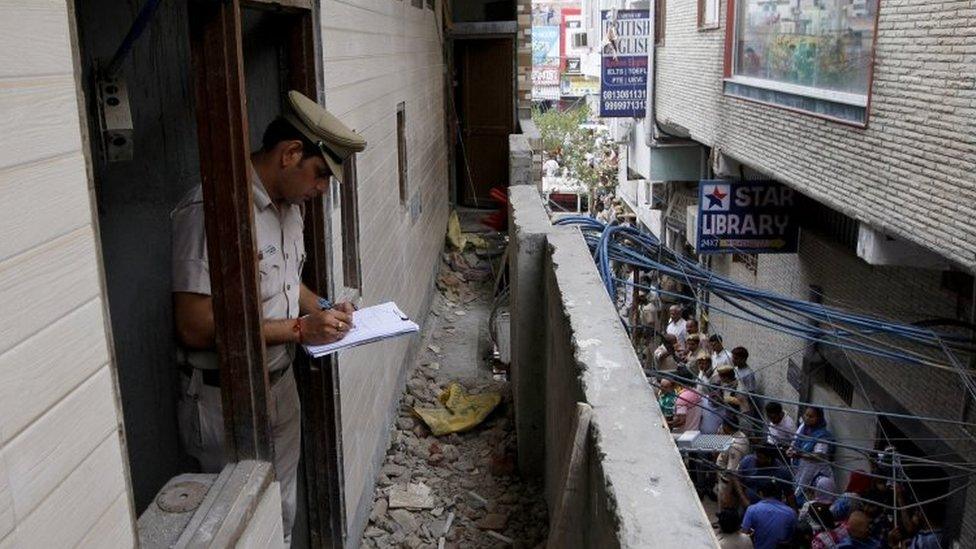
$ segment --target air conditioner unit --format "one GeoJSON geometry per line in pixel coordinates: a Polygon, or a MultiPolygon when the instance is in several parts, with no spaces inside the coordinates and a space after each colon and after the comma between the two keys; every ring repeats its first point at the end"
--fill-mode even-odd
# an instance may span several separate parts
{"type": "Polygon", "coordinates": [[[950,263],[943,257],[921,246],[903,239],[897,239],[889,236],[880,231],[861,223],[858,228],[857,256],[871,265],[884,266],[908,266],[925,269],[944,270],[950,268],[950,263]]]}

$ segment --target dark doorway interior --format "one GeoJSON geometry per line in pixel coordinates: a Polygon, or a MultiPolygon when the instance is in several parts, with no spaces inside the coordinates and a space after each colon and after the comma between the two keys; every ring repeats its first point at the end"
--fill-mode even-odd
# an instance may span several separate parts
{"type": "Polygon", "coordinates": [[[494,37],[456,39],[454,43],[454,59],[456,75],[455,101],[460,137],[455,143],[457,195],[463,206],[486,208],[495,206],[488,193],[492,187],[508,188],[508,137],[515,129],[514,88],[514,38],[508,36],[494,37]]]}
{"type": "Polygon", "coordinates": [[[95,72],[98,65],[104,66],[119,46],[144,2],[140,0],[89,0],[75,3],[82,72],[86,97],[101,246],[125,428],[125,433],[136,511],[141,513],[166,481],[190,465],[181,459],[175,408],[178,388],[172,315],[170,258],[171,250],[170,213],[185,192],[201,182],[187,30],[187,2],[168,3],[158,11],[121,66],[118,75],[128,90],[132,120],[132,160],[107,163],[100,143],[95,72]]]}

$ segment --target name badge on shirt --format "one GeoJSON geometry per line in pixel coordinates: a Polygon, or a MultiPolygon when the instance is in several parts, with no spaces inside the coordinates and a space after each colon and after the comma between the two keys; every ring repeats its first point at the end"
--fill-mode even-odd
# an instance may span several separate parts
{"type": "Polygon", "coordinates": [[[259,261],[264,259],[267,257],[271,257],[275,255],[278,250],[273,244],[270,244],[258,252],[258,257],[259,261]]]}

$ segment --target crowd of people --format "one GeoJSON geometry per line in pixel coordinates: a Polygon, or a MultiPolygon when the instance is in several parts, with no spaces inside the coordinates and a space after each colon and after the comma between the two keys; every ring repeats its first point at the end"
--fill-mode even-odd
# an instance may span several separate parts
{"type": "MultiPolygon", "coordinates": [[[[648,339],[643,353],[645,370],[656,390],[661,410],[674,434],[693,432],[728,436],[726,448],[719,453],[685,452],[686,466],[700,496],[717,502],[717,535],[722,548],[774,549],[787,547],[881,549],[935,549],[944,546],[942,529],[944,506],[940,503],[913,507],[905,496],[905,486],[881,471],[881,463],[873,463],[871,471],[854,471],[843,492],[836,491],[834,457],[837,445],[822,409],[813,406],[802,409],[795,421],[779,402],[761,397],[755,371],[749,366],[749,351],[740,345],[729,349],[720,334],[703,334],[696,319],[686,318],[680,305],[670,306],[666,323],[655,341],[648,339]]],[[[634,325],[654,320],[637,318],[634,325]]]]}

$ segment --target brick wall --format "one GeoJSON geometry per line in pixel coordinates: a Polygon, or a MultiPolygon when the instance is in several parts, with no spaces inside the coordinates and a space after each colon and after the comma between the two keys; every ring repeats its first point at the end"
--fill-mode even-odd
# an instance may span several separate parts
{"type": "Polygon", "coordinates": [[[532,82],[531,78],[532,68],[532,0],[517,0],[517,24],[516,49],[517,77],[516,86],[517,110],[519,119],[528,119],[531,115],[531,104],[532,82]]]}
{"type": "MultiPolygon", "coordinates": [[[[393,300],[407,313],[420,322],[426,313],[435,268],[443,242],[448,211],[448,180],[444,129],[443,60],[439,31],[441,1],[436,1],[437,11],[414,7],[410,1],[370,0],[353,3],[325,0],[321,1],[324,60],[325,103],[332,112],[367,138],[369,148],[357,158],[363,303],[368,305],[393,300]],[[423,211],[415,221],[399,199],[396,141],[396,111],[399,102],[405,102],[408,167],[408,196],[420,196],[423,211]]],[[[344,352],[339,357],[347,512],[350,544],[358,540],[369,508],[375,474],[387,447],[392,414],[400,396],[404,362],[411,338],[401,338],[344,352]]]]}
{"type": "Polygon", "coordinates": [[[880,6],[873,95],[868,129],[860,129],[722,95],[723,59],[727,3],[721,3],[721,30],[698,31],[696,2],[667,2],[665,44],[657,51],[657,119],[686,127],[694,140],[719,148],[735,158],[893,236],[901,236],[939,252],[970,269],[976,268],[976,226],[971,221],[970,206],[976,199],[976,135],[973,124],[976,111],[976,7],[971,0],[921,3],[904,0],[881,1],[880,6]]]}

